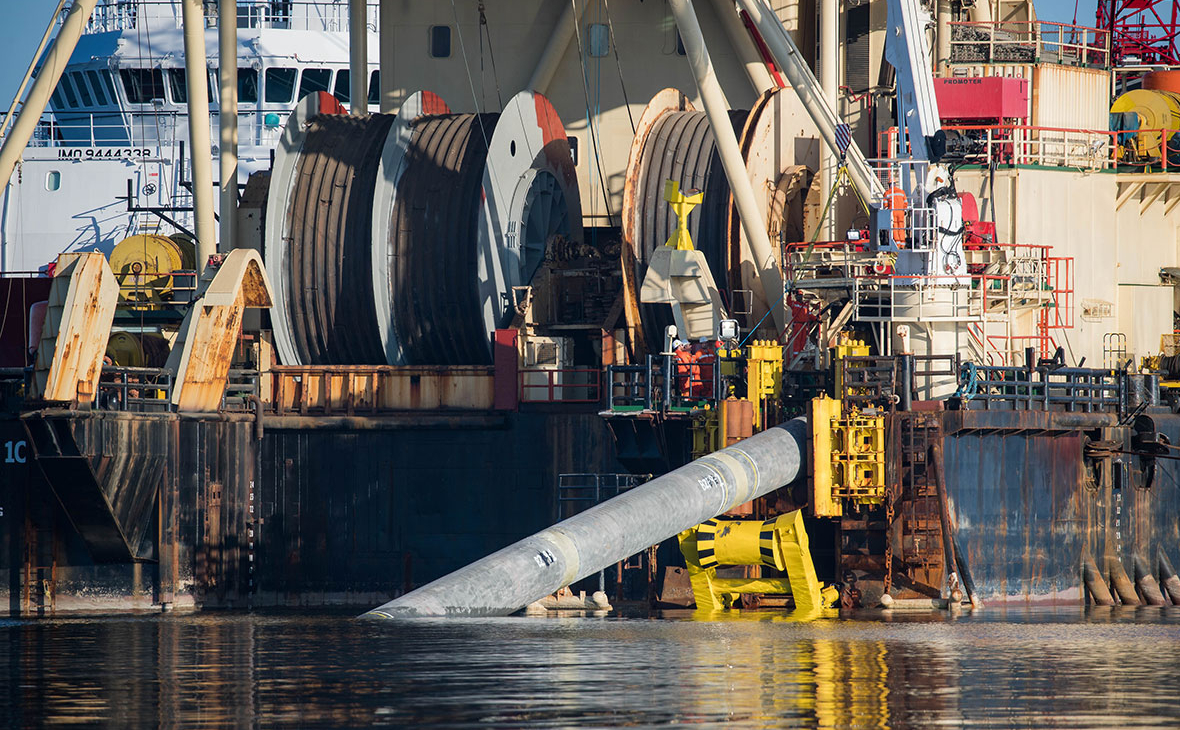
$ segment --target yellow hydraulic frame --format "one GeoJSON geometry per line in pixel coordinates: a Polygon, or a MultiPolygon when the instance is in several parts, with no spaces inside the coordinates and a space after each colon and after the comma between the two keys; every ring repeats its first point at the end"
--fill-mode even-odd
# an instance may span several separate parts
{"type": "Polygon", "coordinates": [[[711,520],[679,534],[680,549],[685,558],[698,610],[720,610],[729,609],[741,594],[759,594],[792,595],[797,608],[812,610],[832,605],[838,596],[836,590],[820,583],[816,575],[801,511],[797,510],[769,520],[711,520]],[[759,565],[786,572],[786,577],[742,578],[718,578],[717,571],[718,565],[759,565]]]}
{"type": "Polygon", "coordinates": [[[756,340],[747,348],[747,397],[753,404],[753,417],[755,430],[764,429],[774,424],[766,423],[765,403],[779,403],[782,393],[783,355],[781,345],[771,340],[756,340]]]}
{"type": "Polygon", "coordinates": [[[812,400],[810,421],[811,437],[812,503],[815,516],[838,517],[843,515],[844,501],[850,501],[859,505],[880,505],[885,500],[885,452],[884,417],[845,412],[842,401],[821,397],[812,400]]]}

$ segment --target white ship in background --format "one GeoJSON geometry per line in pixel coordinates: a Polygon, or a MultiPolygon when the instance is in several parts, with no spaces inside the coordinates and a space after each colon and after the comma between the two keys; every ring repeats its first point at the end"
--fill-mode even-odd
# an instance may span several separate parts
{"type": "MultiPolygon", "coordinates": [[[[180,4],[163,0],[106,0],[97,6],[87,29],[71,56],[40,125],[0,203],[0,273],[41,272],[62,251],[99,250],[108,255],[117,243],[130,235],[188,233],[192,230],[191,166],[185,150],[188,137],[187,102],[180,4]]],[[[295,101],[313,92],[329,92],[344,104],[349,103],[348,3],[308,0],[238,2],[239,182],[242,186],[251,173],[269,168],[272,151],[295,101]]],[[[206,46],[210,62],[208,86],[214,157],[218,156],[217,37],[215,7],[207,6],[206,46]]],[[[376,42],[370,44],[369,107],[377,111],[376,42]]],[[[369,7],[368,28],[376,31],[376,5],[369,7]]]]}

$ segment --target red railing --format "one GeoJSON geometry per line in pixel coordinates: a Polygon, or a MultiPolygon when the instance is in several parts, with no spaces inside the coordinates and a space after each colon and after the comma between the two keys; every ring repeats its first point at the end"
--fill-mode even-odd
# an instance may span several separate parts
{"type": "Polygon", "coordinates": [[[1023,125],[958,125],[943,127],[948,131],[955,131],[972,140],[983,149],[966,154],[965,161],[971,164],[1037,165],[1091,169],[1109,169],[1121,164],[1145,164],[1149,159],[1166,171],[1170,168],[1163,146],[1177,130],[1167,129],[1109,130],[1091,130],[1023,125]],[[1121,150],[1133,150],[1145,162],[1131,163],[1117,153],[1121,150]]]}
{"type": "Polygon", "coordinates": [[[559,369],[530,368],[520,370],[519,375],[520,403],[599,403],[602,397],[602,371],[597,368],[563,368],[559,369]]]}

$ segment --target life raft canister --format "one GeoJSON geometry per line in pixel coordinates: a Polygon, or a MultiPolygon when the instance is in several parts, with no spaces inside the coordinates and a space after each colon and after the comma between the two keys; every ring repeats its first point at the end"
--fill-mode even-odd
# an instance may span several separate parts
{"type": "Polygon", "coordinates": [[[901,187],[895,185],[887,190],[884,195],[883,202],[885,208],[891,211],[891,219],[892,237],[895,243],[904,244],[906,240],[906,213],[908,205],[907,197],[901,187]]]}

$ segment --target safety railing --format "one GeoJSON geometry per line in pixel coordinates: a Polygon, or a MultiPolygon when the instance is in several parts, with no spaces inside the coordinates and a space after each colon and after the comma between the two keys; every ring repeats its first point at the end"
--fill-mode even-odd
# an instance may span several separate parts
{"type": "Polygon", "coordinates": [[[651,480],[651,474],[598,473],[569,473],[558,475],[558,490],[556,504],[557,509],[556,520],[563,520],[651,480]]]}
{"type": "Polygon", "coordinates": [[[1109,31],[1101,29],[1043,21],[1007,21],[975,22],[951,22],[950,60],[954,63],[1053,63],[1065,65],[1108,68],[1110,64],[1109,31]]]}
{"type": "MultiPolygon", "coordinates": [[[[237,0],[237,25],[239,29],[279,29],[344,32],[348,29],[348,3],[328,0],[237,0]]],[[[171,0],[104,0],[97,5],[87,27],[87,33],[93,33],[129,30],[145,25],[182,28],[182,16],[180,3],[171,0]]],[[[374,31],[378,26],[379,4],[368,2],[366,23],[374,31]]],[[[205,24],[207,28],[217,27],[216,3],[206,3],[205,24]]],[[[58,23],[66,17],[64,11],[58,23]]]]}
{"type": "Polygon", "coordinates": [[[739,358],[720,357],[708,352],[705,357],[696,357],[690,352],[650,354],[642,365],[613,365],[607,367],[608,406],[612,412],[645,411],[674,412],[690,412],[715,404],[724,398],[737,371],[739,358]]]}
{"type": "Polygon", "coordinates": [[[652,364],[653,356],[648,354],[644,363],[628,365],[611,365],[607,367],[607,407],[614,412],[632,412],[653,411],[661,397],[662,389],[655,379],[655,371],[652,364]]]}
{"type": "MultiPolygon", "coordinates": [[[[117,110],[88,112],[84,111],[61,110],[43,115],[28,145],[35,148],[59,148],[58,157],[62,159],[125,159],[134,161],[153,158],[163,154],[158,148],[175,147],[179,141],[188,138],[187,113],[178,109],[161,111],[117,110]]],[[[273,147],[278,140],[291,109],[280,106],[238,113],[239,146],[273,147]]],[[[211,138],[217,140],[220,128],[219,113],[211,109],[211,138]]]]}
{"type": "Polygon", "coordinates": [[[104,410],[139,412],[169,412],[173,409],[171,403],[171,396],[174,384],[172,371],[164,368],[149,368],[114,366],[104,366],[100,377],[96,403],[98,408],[104,410]]]}
{"type": "Polygon", "coordinates": [[[196,298],[198,274],[196,270],[180,270],[165,272],[143,271],[128,270],[114,273],[119,286],[120,296],[116,306],[122,311],[148,311],[176,305],[192,303],[196,298]]]}
{"type": "Polygon", "coordinates": [[[260,387],[260,374],[257,370],[247,369],[231,368],[229,374],[221,407],[222,411],[233,411],[237,412],[253,410],[253,398],[261,394],[260,387]]]}
{"type": "Polygon", "coordinates": [[[837,397],[857,407],[874,406],[889,408],[906,401],[904,391],[907,386],[913,389],[913,378],[955,377],[959,371],[960,359],[958,353],[937,355],[909,355],[911,372],[906,377],[902,356],[844,356],[838,361],[840,392],[836,393],[837,397]]]}
{"type": "Polygon", "coordinates": [[[1158,376],[1135,374],[1106,369],[1072,368],[1052,365],[1020,366],[987,366],[965,363],[960,367],[958,397],[965,408],[988,410],[1025,410],[1081,412],[1087,413],[1112,412],[1126,415],[1148,405],[1158,404],[1158,376]]]}
{"type": "Polygon", "coordinates": [[[574,404],[579,403],[600,403],[602,399],[602,371],[597,368],[583,368],[554,369],[542,368],[527,368],[519,371],[519,386],[520,400],[521,404],[554,403],[574,404]]]}
{"type": "Polygon", "coordinates": [[[1049,246],[1020,244],[973,244],[965,250],[967,273],[925,276],[900,274],[895,271],[896,255],[885,252],[867,252],[859,242],[837,242],[822,244],[794,243],[785,245],[783,259],[790,286],[801,289],[841,288],[853,290],[855,306],[854,316],[865,321],[973,321],[1012,310],[1043,306],[1051,301],[1057,306],[1070,304],[1069,298],[1058,297],[1051,278],[1058,259],[1048,256],[1049,246]]]}
{"type": "Polygon", "coordinates": [[[187,128],[178,130],[182,120],[179,113],[174,111],[124,113],[120,110],[91,112],[63,110],[43,114],[28,145],[34,148],[79,148],[75,150],[60,150],[58,156],[62,159],[125,159],[136,160],[155,156],[158,151],[151,149],[133,149],[139,147],[174,146],[178,139],[187,137],[187,128]],[[103,149],[82,149],[80,148],[131,148],[117,151],[103,149]]]}

